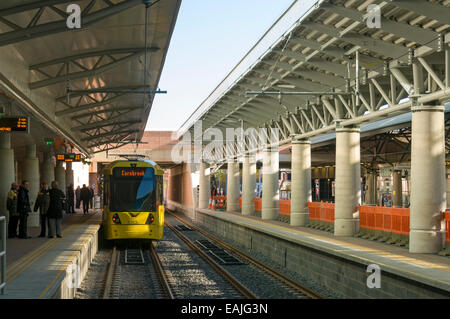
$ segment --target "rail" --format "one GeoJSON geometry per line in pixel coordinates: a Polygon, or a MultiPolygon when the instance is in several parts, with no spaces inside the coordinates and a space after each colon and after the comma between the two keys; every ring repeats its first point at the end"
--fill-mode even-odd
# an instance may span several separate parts
{"type": "Polygon", "coordinates": [[[0,229],[2,248],[0,252],[1,266],[1,273],[0,290],[0,294],[4,294],[4,292],[6,285],[6,217],[1,215],[0,220],[0,229]]]}

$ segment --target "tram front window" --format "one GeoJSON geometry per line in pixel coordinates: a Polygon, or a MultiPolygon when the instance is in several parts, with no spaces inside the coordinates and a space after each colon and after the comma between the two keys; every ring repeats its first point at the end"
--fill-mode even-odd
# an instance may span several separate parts
{"type": "Polygon", "coordinates": [[[115,167],[113,171],[111,182],[111,189],[110,210],[116,212],[152,212],[156,211],[156,203],[155,178],[154,169],[149,167],[125,168],[115,167]]]}

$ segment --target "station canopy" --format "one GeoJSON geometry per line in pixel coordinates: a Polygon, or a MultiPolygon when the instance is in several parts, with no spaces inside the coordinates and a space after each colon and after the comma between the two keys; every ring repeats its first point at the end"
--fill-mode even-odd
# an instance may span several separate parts
{"type": "Polygon", "coordinates": [[[445,103],[449,98],[450,57],[448,45],[450,41],[450,0],[395,0],[391,1],[371,0],[315,0],[311,1],[295,1],[178,130],[178,137],[188,133],[196,140],[200,140],[199,132],[203,133],[210,128],[221,129],[224,135],[226,128],[257,128],[270,127],[279,128],[281,144],[290,144],[292,138],[312,138],[335,131],[337,125],[348,126],[357,126],[409,112],[413,103],[445,103]],[[413,67],[417,67],[416,81],[413,76],[413,67]]]}
{"type": "MultiPolygon", "coordinates": [[[[181,0],[85,0],[81,1],[55,0],[2,0],[0,4],[0,97],[14,106],[8,108],[12,114],[22,110],[44,125],[58,138],[62,138],[86,155],[118,147],[141,139],[145,128],[159,80],[180,6],[181,0]],[[76,18],[80,16],[81,28],[76,25],[76,18]],[[143,70],[146,66],[148,71],[146,77],[143,70]],[[81,10],[73,9],[73,5],[81,10]]],[[[31,135],[25,138],[32,139],[37,134],[31,126],[31,135]]]]}

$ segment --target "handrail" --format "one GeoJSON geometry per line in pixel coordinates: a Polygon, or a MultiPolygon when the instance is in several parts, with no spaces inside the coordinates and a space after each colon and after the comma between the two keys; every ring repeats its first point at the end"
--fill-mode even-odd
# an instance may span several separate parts
{"type": "Polygon", "coordinates": [[[2,248],[0,252],[1,266],[1,273],[0,290],[0,294],[4,294],[4,292],[6,284],[6,217],[4,216],[0,216],[0,237],[1,235],[2,248]]]}

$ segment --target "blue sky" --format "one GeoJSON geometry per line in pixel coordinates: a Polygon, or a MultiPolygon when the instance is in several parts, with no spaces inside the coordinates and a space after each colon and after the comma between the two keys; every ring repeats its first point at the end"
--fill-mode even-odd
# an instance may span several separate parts
{"type": "Polygon", "coordinates": [[[183,0],[179,13],[159,85],[162,90],[167,90],[169,94],[159,95],[155,97],[146,130],[177,130],[181,125],[252,47],[268,29],[289,6],[294,0],[183,0]]]}

